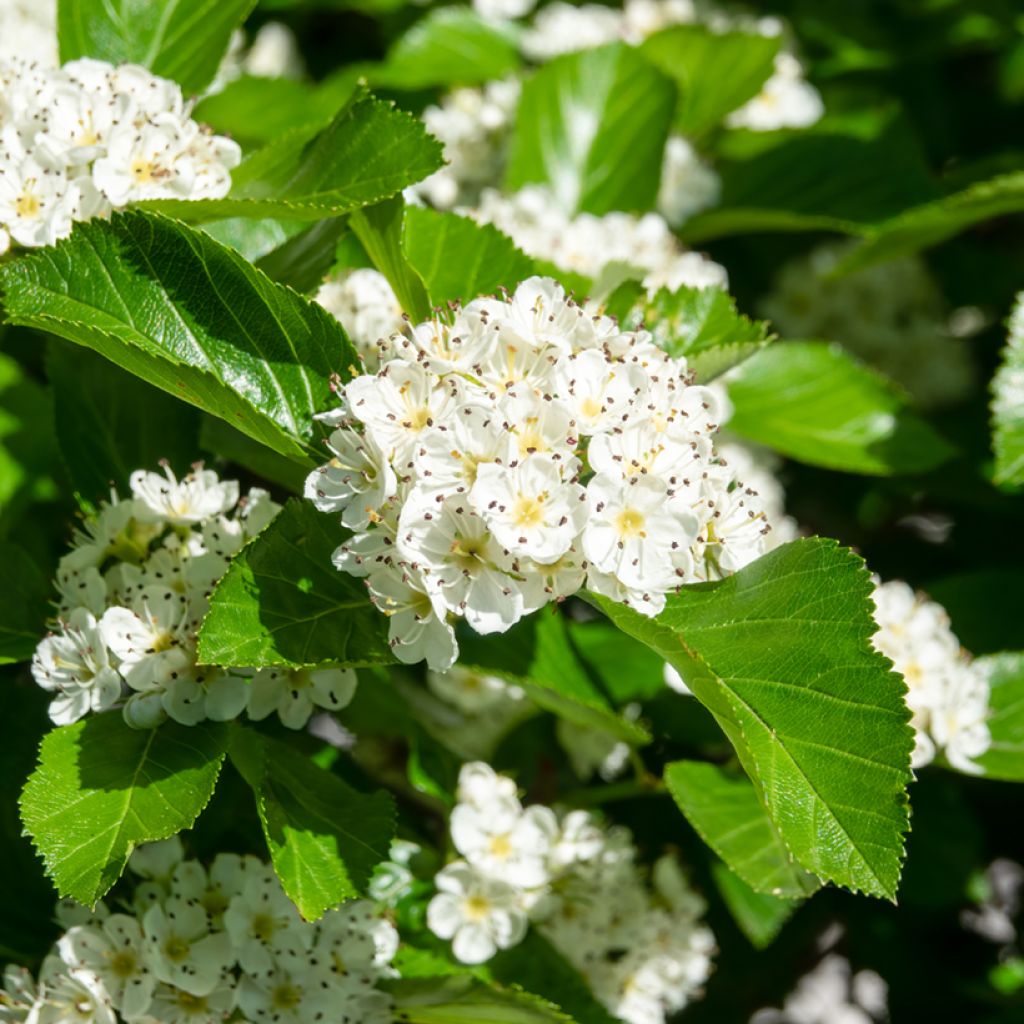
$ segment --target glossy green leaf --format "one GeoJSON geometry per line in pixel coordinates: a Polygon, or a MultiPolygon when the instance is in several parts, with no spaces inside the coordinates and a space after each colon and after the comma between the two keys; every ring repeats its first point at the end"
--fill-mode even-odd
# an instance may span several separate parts
{"type": "Polygon", "coordinates": [[[989,701],[990,713],[987,723],[991,737],[991,745],[986,753],[975,759],[987,777],[1024,782],[1024,652],[1006,652],[978,659],[976,663],[980,671],[986,673],[991,689],[989,701]]]}
{"type": "Polygon", "coordinates": [[[756,949],[765,949],[776,938],[784,925],[800,905],[800,900],[779,898],[754,891],[722,861],[715,861],[711,868],[712,876],[719,891],[734,920],[756,949]]]}
{"type": "Polygon", "coordinates": [[[217,416],[284,455],[301,458],[308,454],[314,414],[332,404],[330,382],[332,373],[346,374],[359,360],[338,322],[318,305],[269,280],[244,259],[205,234],[163,217],[135,211],[78,224],[70,237],[55,246],[23,257],[0,267],[0,286],[10,322],[38,327],[92,349],[150,383],[217,416]]]}
{"type": "Polygon", "coordinates": [[[299,126],[247,157],[233,172],[231,193],[223,199],[179,200],[151,200],[139,205],[187,220],[204,220],[235,217],[275,217],[314,220],[344,213],[382,201],[432,173],[442,165],[441,144],[431,137],[418,119],[360,88],[324,129],[316,133],[315,126],[299,126]]]}
{"type": "Polygon", "coordinates": [[[31,658],[36,646],[45,634],[45,624],[49,614],[49,583],[42,571],[20,546],[6,541],[0,541],[0,563],[4,568],[4,585],[0,592],[0,664],[27,661],[31,658]]]}
{"type": "Polygon", "coordinates": [[[131,473],[138,468],[156,469],[159,462],[165,459],[179,476],[185,474],[198,457],[199,413],[194,408],[145,383],[88,349],[55,341],[47,352],[47,370],[53,390],[56,431],[62,457],[72,484],[85,500],[94,504],[109,499],[111,486],[126,494],[131,473]]]}
{"type": "Polygon", "coordinates": [[[636,51],[619,43],[560,56],[540,69],[523,86],[505,186],[512,190],[536,182],[549,186],[560,204],[569,212],[584,210],[599,214],[614,210],[643,211],[653,207],[659,183],[662,152],[667,138],[675,99],[675,86],[636,51]]]}
{"type": "Polygon", "coordinates": [[[695,136],[705,133],[720,124],[729,113],[737,109],[758,93],[773,71],[773,62],[780,45],[780,38],[745,32],[717,32],[701,25],[679,25],[654,34],[644,41],[640,51],[664,73],[678,84],[679,100],[675,118],[676,127],[685,134],[695,136]]]}
{"type": "Polygon", "coordinates": [[[665,767],[665,782],[675,801],[695,830],[729,867],[755,891],[778,897],[803,897],[816,890],[820,883],[797,863],[769,817],[751,780],[740,774],[732,775],[714,764],[692,761],[675,761],[665,767]]]}
{"type": "Polygon", "coordinates": [[[316,920],[328,909],[344,901],[362,895],[376,865],[386,859],[395,828],[394,800],[384,791],[363,795],[330,771],[325,770],[286,743],[238,726],[232,730],[230,753],[232,761],[254,791],[258,811],[274,868],[285,891],[307,921],[316,920]]]}
{"type": "Polygon", "coordinates": [[[875,475],[925,472],[941,464],[953,454],[953,448],[922,419],[909,410],[907,397],[885,377],[860,363],[838,345],[822,342],[783,342],[759,352],[736,369],[730,378],[729,396],[735,408],[728,430],[805,463],[838,470],[875,475]]]}
{"type": "Polygon", "coordinates": [[[627,323],[643,326],[652,333],[657,343],[674,357],[684,356],[701,381],[711,379],[744,360],[768,344],[771,339],[767,323],[750,319],[737,312],[734,299],[720,287],[692,288],[683,286],[674,291],[663,288],[650,298],[644,297],[628,316],[627,323]]]}
{"type": "Polygon", "coordinates": [[[558,716],[583,726],[606,732],[636,745],[650,741],[650,735],[642,726],[617,714],[605,696],[596,685],[574,651],[563,617],[551,608],[523,621],[502,635],[483,637],[467,629],[460,634],[460,664],[502,677],[522,688],[536,704],[558,716]]]}
{"type": "Polygon", "coordinates": [[[367,69],[367,75],[372,84],[394,89],[416,90],[436,86],[472,85],[503,77],[520,67],[516,33],[508,22],[484,20],[470,8],[447,6],[436,8],[417,21],[390,49],[383,65],[367,69]]]}
{"type": "Polygon", "coordinates": [[[314,293],[333,267],[339,242],[347,231],[345,220],[339,217],[318,221],[303,231],[291,237],[256,261],[256,266],[273,280],[304,294],[314,293]]]}
{"type": "Polygon", "coordinates": [[[226,727],[211,722],[189,727],[169,722],[154,730],[135,730],[126,725],[120,713],[113,712],[89,717],[51,731],[42,741],[38,766],[26,784],[21,801],[22,820],[60,894],[92,907],[119,878],[135,845],[165,838],[191,827],[212,796],[226,751],[226,727]]]}
{"type": "Polygon", "coordinates": [[[783,840],[802,866],[822,879],[892,900],[899,880],[908,820],[906,789],[912,740],[901,682],[869,642],[875,628],[870,597],[873,585],[861,559],[832,541],[816,538],[790,542],[722,581],[686,587],[668,599],[666,610],[654,620],[594,594],[588,596],[625,632],[645,642],[676,667],[698,699],[710,709],[733,744],[783,840]]]}
{"type": "Polygon", "coordinates": [[[513,244],[512,240],[490,225],[478,225],[469,218],[418,207],[406,209],[402,244],[405,255],[410,265],[424,283],[432,306],[442,306],[450,301],[460,301],[464,304],[481,295],[495,294],[501,287],[512,291],[518,283],[536,273],[535,263],[513,244]]]}
{"type": "Polygon", "coordinates": [[[502,988],[490,985],[466,974],[450,974],[439,977],[405,978],[388,981],[382,985],[395,1001],[398,1019],[407,1024],[574,1024],[573,1019],[547,1000],[514,987],[502,988]]]}
{"type": "Polygon", "coordinates": [[[393,661],[387,641],[387,619],[371,603],[362,581],[334,568],[330,557],[346,536],[334,517],[319,512],[305,499],[292,499],[270,525],[232,560],[230,568],[215,590],[199,635],[199,658],[205,664],[229,666],[313,666],[326,663],[366,665],[393,661]]]}
{"type": "Polygon", "coordinates": [[[150,0],[59,0],[57,7],[58,34],[61,62],[87,57],[116,64],[129,63],[142,64],[158,75],[178,81],[186,95],[200,92],[213,78],[227,49],[232,34],[254,8],[257,0],[175,0],[158,4],[150,0]]]}
{"type": "Polygon", "coordinates": [[[423,281],[411,265],[404,251],[403,238],[406,208],[402,197],[397,196],[382,203],[358,211],[349,218],[352,231],[365,250],[375,268],[387,278],[403,310],[417,323],[429,318],[431,311],[430,301],[423,281]]]}
{"type": "Polygon", "coordinates": [[[1009,331],[1000,366],[992,381],[993,446],[996,460],[994,477],[996,482],[1017,486],[1024,485],[1024,292],[1018,296],[1008,324],[1009,331]]]}

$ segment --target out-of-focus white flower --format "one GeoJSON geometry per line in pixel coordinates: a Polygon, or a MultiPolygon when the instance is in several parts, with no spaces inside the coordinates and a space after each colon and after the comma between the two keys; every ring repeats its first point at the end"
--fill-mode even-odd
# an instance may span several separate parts
{"type": "Polygon", "coordinates": [[[802,65],[794,55],[783,50],[776,55],[773,72],[758,95],[727,117],[726,124],[733,128],[745,128],[755,131],[771,131],[783,128],[803,128],[815,124],[824,115],[824,104],[818,91],[804,78],[802,65]]]}
{"type": "Polygon", "coordinates": [[[765,1009],[757,1011],[751,1018],[750,1024],[873,1024],[888,1019],[887,998],[888,989],[883,979],[873,971],[865,970],[853,973],[849,961],[835,953],[825,956],[813,970],[802,977],[793,991],[786,999],[781,1009],[765,1009]]]}
{"type": "Polygon", "coordinates": [[[529,13],[536,5],[537,0],[473,0],[473,7],[482,17],[496,20],[520,18],[529,13]]]}
{"type": "Polygon", "coordinates": [[[663,161],[657,203],[658,211],[670,225],[677,227],[695,214],[718,203],[721,192],[721,179],[711,166],[702,159],[690,142],[681,136],[671,135],[667,141],[663,161]]]}
{"type": "Polygon", "coordinates": [[[404,322],[401,306],[386,278],[376,270],[359,268],[330,279],[322,285],[315,296],[316,300],[339,320],[359,353],[367,370],[374,371],[379,368],[379,345],[401,330],[404,322]]]}

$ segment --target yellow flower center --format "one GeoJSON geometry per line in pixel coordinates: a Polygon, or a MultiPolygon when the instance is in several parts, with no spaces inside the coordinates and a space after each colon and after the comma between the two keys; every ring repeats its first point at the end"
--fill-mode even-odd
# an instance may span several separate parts
{"type": "Polygon", "coordinates": [[[152,162],[140,159],[134,159],[130,166],[130,174],[136,185],[152,183],[157,176],[156,167],[152,162]]]}
{"type": "Polygon", "coordinates": [[[516,526],[527,528],[536,528],[542,525],[544,521],[544,502],[546,495],[540,495],[536,497],[522,496],[517,498],[513,511],[513,521],[516,526]]]}
{"type": "Polygon", "coordinates": [[[41,203],[39,197],[33,192],[27,190],[18,197],[15,203],[15,213],[20,218],[28,219],[37,217],[41,209],[41,203]]]}
{"type": "Polygon", "coordinates": [[[468,897],[464,904],[464,911],[467,918],[471,921],[480,921],[488,916],[490,909],[490,904],[487,899],[478,895],[468,897]]]}
{"type": "Polygon", "coordinates": [[[615,526],[620,538],[641,537],[645,536],[644,530],[645,522],[644,516],[634,509],[628,508],[618,513],[615,519],[615,526]]]}

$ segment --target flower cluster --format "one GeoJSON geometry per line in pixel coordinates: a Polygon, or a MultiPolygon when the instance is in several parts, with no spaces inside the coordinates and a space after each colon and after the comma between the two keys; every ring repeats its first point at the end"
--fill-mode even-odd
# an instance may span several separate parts
{"type": "Polygon", "coordinates": [[[48,245],[69,234],[74,221],[100,216],[139,200],[167,198],[192,199],[223,197],[231,186],[230,170],[241,160],[239,146],[225,137],[213,135],[192,119],[179,87],[137,65],[115,66],[85,58],[51,70],[15,59],[0,64],[0,252],[13,242],[30,247],[48,245]]]}
{"type": "Polygon", "coordinates": [[[641,272],[644,285],[650,294],[661,288],[727,286],[726,269],[700,253],[685,250],[660,214],[650,213],[641,216],[615,211],[602,216],[586,213],[569,216],[554,194],[542,186],[527,186],[515,194],[505,195],[495,190],[485,190],[478,208],[464,211],[481,223],[490,223],[507,235],[529,255],[552,263],[564,270],[576,272],[595,279],[610,265],[621,265],[641,272]]]}
{"type": "Polygon", "coordinates": [[[163,474],[139,470],[131,475],[131,499],[119,500],[116,494],[76,531],[72,550],[60,560],[56,581],[58,600],[53,632],[38,644],[31,667],[36,683],[53,694],[50,717],[61,725],[123,703],[125,721],[138,728],[153,727],[168,716],[185,725],[206,719],[227,720],[247,711],[250,718],[260,719],[276,712],[287,727],[301,728],[317,706],[336,710],[350,701],[357,681],[352,670],[211,669],[196,665],[196,635],[213,588],[228,567],[228,559],[277,514],[279,508],[264,490],[254,489],[240,501],[238,482],[223,480],[200,464],[179,481],[168,467],[163,474]]]}
{"type": "Polygon", "coordinates": [[[320,287],[314,298],[341,323],[357,350],[366,368],[374,372],[378,369],[381,344],[388,338],[402,330],[404,323],[402,308],[390,284],[383,274],[368,267],[343,272],[328,278],[320,287]]]}
{"type": "Polygon", "coordinates": [[[0,63],[15,59],[27,60],[49,67],[55,67],[59,63],[56,22],[56,0],[5,0],[0,5],[0,63]]]}
{"type": "Polygon", "coordinates": [[[307,478],[306,495],[324,512],[341,513],[341,523],[356,534],[334,553],[335,567],[365,579],[372,599],[390,619],[390,640],[398,658],[443,670],[453,664],[458,651],[448,615],[460,616],[479,633],[503,632],[525,615],[587,587],[653,616],[663,608],[667,593],[686,583],[729,574],[763,553],[765,524],[754,492],[742,486],[717,457],[712,441],[719,415],[715,392],[693,383],[684,360],[669,358],[643,331],[623,332],[611,318],[586,313],[551,279],[531,278],[507,298],[482,298],[390,339],[390,357],[376,375],[361,375],[340,388],[341,408],[323,416],[333,430],[326,444],[333,457],[307,478]]]}
{"type": "Polygon", "coordinates": [[[451,841],[461,858],[445,866],[434,879],[438,892],[427,907],[427,925],[438,936],[452,940],[453,954],[464,963],[480,963],[521,941],[531,922],[584,976],[596,996],[617,1018],[635,1024],[657,1024],[689,1002],[709,975],[715,938],[701,920],[705,904],[692,890],[671,858],[661,858],[653,869],[653,889],[636,861],[636,851],[627,829],[602,827],[588,811],[570,811],[560,815],[543,805],[522,806],[512,780],[497,774],[484,763],[465,764],[460,774],[457,803],[450,816],[451,841]]]}
{"type": "Polygon", "coordinates": [[[906,583],[897,580],[877,584],[874,595],[875,615],[879,628],[873,639],[876,648],[891,659],[897,672],[903,677],[907,687],[906,702],[911,711],[917,741],[911,762],[915,768],[931,762],[940,750],[952,766],[964,772],[980,773],[981,769],[971,760],[983,755],[992,742],[987,724],[990,686],[987,675],[961,648],[943,608],[913,591],[906,583]]]}
{"type": "Polygon", "coordinates": [[[63,907],[59,915],[66,930],[42,964],[37,982],[23,969],[8,969],[0,995],[0,1019],[33,1024],[116,1024],[121,1020],[143,1024],[219,1024],[227,1019],[263,1024],[324,1020],[387,1024],[394,1019],[391,1000],[375,983],[396,973],[389,965],[399,945],[396,930],[368,901],[351,902],[329,911],[316,924],[305,922],[281,888],[270,866],[252,857],[221,853],[207,868],[197,860],[185,860],[179,838],[139,848],[129,866],[141,878],[124,910],[112,913],[101,903],[92,914],[82,907],[63,907]]]}
{"type": "Polygon", "coordinates": [[[829,276],[849,249],[849,245],[824,245],[782,267],[771,293],[763,300],[760,311],[787,337],[825,339],[840,342],[854,353],[904,386],[921,406],[937,406],[957,401],[970,390],[974,376],[970,350],[964,339],[981,326],[977,310],[965,309],[951,312],[921,258],[908,257],[837,277],[829,276]]]}

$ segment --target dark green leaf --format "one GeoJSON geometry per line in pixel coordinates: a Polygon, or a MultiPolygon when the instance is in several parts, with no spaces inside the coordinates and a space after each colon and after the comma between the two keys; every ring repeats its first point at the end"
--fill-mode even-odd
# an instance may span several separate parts
{"type": "Polygon", "coordinates": [[[607,622],[596,621],[583,623],[569,622],[569,632],[572,644],[585,664],[616,705],[623,705],[632,701],[652,699],[664,690],[664,660],[644,644],[628,636],[607,622]]]}
{"type": "Polygon", "coordinates": [[[309,469],[308,464],[300,460],[292,460],[261,444],[232,427],[225,421],[208,414],[203,413],[199,433],[199,446],[202,451],[234,463],[256,476],[279,486],[295,495],[301,495],[309,469]]]}
{"type": "Polygon", "coordinates": [[[45,623],[49,613],[49,582],[41,570],[20,546],[0,540],[0,563],[4,568],[4,585],[0,591],[0,664],[28,661],[45,633],[45,623]]]}
{"type": "Polygon", "coordinates": [[[1008,324],[1009,332],[1000,367],[992,381],[993,446],[996,458],[995,482],[1018,486],[1024,485],[1024,292],[1018,296],[1008,324]]]}
{"type": "Polygon", "coordinates": [[[1024,652],[1007,652],[979,659],[976,664],[987,675],[991,688],[989,704],[991,713],[987,721],[992,741],[990,748],[985,754],[975,759],[988,777],[1024,782],[1024,652]]]}
{"type": "Polygon", "coordinates": [[[484,20],[469,8],[448,6],[434,9],[419,20],[391,46],[384,64],[367,70],[368,77],[372,84],[394,89],[416,90],[436,86],[469,85],[503,77],[520,66],[516,34],[507,22],[484,20]]]}
{"type": "Polygon", "coordinates": [[[326,663],[366,665],[393,661],[387,641],[387,619],[371,603],[361,580],[335,569],[330,558],[345,536],[334,518],[319,512],[306,500],[292,499],[277,518],[235,558],[211,598],[210,608],[199,633],[199,657],[203,664],[261,666],[313,666],[326,663]]]}
{"type": "Polygon", "coordinates": [[[954,449],[923,420],[909,410],[906,396],[886,378],[858,362],[838,345],[821,342],[784,342],[759,352],[734,371],[729,384],[729,396],[735,408],[728,430],[798,460],[832,469],[875,475],[925,472],[948,460],[954,449]]]}
{"type": "Polygon", "coordinates": [[[48,350],[47,369],[54,392],[57,439],[72,484],[84,499],[94,504],[109,497],[112,485],[124,493],[131,473],[138,468],[155,468],[160,460],[166,459],[177,474],[184,475],[198,456],[199,413],[193,408],[144,383],[88,349],[55,341],[48,350]]]}
{"type": "Polygon", "coordinates": [[[536,273],[535,263],[516,247],[511,240],[491,225],[479,225],[468,218],[416,207],[406,209],[402,246],[409,264],[425,284],[431,305],[442,306],[452,300],[467,303],[481,295],[494,294],[503,287],[511,291],[520,282],[536,273]]]}
{"type": "Polygon", "coordinates": [[[317,222],[304,231],[292,237],[276,248],[260,257],[255,266],[276,282],[287,285],[296,291],[306,294],[315,292],[335,263],[335,256],[339,242],[347,230],[345,219],[338,217],[317,222]]]}
{"type": "Polygon", "coordinates": [[[643,211],[653,207],[658,188],[662,153],[668,133],[676,93],[671,82],[633,49],[618,43],[557,57],[525,83],[518,111],[506,184],[512,190],[534,182],[550,185],[559,203],[569,212],[584,210],[599,214],[614,210],[643,211]]]}
{"type": "Polygon", "coordinates": [[[793,899],[783,899],[754,891],[736,874],[719,860],[712,865],[712,875],[718,889],[738,926],[756,949],[764,949],[774,940],[786,922],[800,905],[800,901],[793,899]]]}
{"type": "Polygon", "coordinates": [[[665,781],[675,801],[695,830],[735,873],[755,891],[778,897],[803,897],[816,890],[820,884],[796,862],[768,815],[753,784],[742,774],[731,775],[714,764],[692,761],[677,761],[665,766],[665,781]]]}
{"type": "Polygon", "coordinates": [[[314,414],[331,404],[330,378],[334,372],[344,375],[360,361],[337,321],[318,305],[269,280],[244,259],[206,235],[163,217],[137,211],[77,224],[72,236],[54,247],[22,257],[0,268],[0,285],[10,321],[35,326],[91,348],[158,387],[224,419],[262,443],[289,457],[306,456],[314,414]]]}
{"type": "Polygon", "coordinates": [[[386,859],[395,828],[395,808],[391,796],[381,790],[372,794],[359,793],[336,775],[320,767],[287,744],[236,725],[232,731],[230,751],[232,761],[255,792],[257,807],[274,867],[284,889],[306,920],[316,920],[329,908],[362,894],[376,865],[386,859]]]}
{"type": "Polygon", "coordinates": [[[717,32],[700,25],[678,25],[652,35],[641,45],[641,52],[664,73],[677,82],[679,101],[675,119],[676,127],[685,134],[695,136],[705,133],[722,122],[726,115],[737,109],[756,95],[772,73],[774,60],[779,48],[780,38],[744,32],[717,32]]]}
{"type": "Polygon", "coordinates": [[[57,12],[61,62],[87,57],[116,64],[129,63],[143,64],[156,74],[180,82],[186,95],[200,92],[213,78],[227,49],[232,33],[244,21],[255,5],[256,0],[175,0],[169,3],[156,3],[151,0],[58,0],[57,12]]]}
{"type": "Polygon", "coordinates": [[[539,997],[514,987],[504,988],[489,985],[468,975],[459,974],[430,978],[404,978],[385,982],[383,986],[395,1001],[398,1019],[407,1024],[574,1024],[573,1020],[556,1006],[539,997]]]}
{"type": "Polygon", "coordinates": [[[21,798],[22,820],[60,894],[92,907],[119,878],[135,845],[165,838],[191,827],[212,796],[226,751],[226,727],[213,723],[185,727],[171,721],[154,730],[136,730],[127,726],[118,712],[92,716],[50,732],[41,742],[39,765],[28,780],[21,798]]]}
{"type": "Polygon", "coordinates": [[[732,742],[783,840],[803,867],[824,879],[891,900],[898,884],[908,821],[906,788],[912,739],[901,681],[868,642],[875,628],[870,597],[874,585],[860,558],[831,541],[813,537],[788,543],[720,582],[686,587],[669,599],[665,612],[653,620],[604,598],[589,596],[620,628],[648,644],[676,667],[698,699],[710,709],[732,742]]]}
{"type": "Polygon", "coordinates": [[[953,630],[962,645],[976,655],[996,653],[1006,650],[1024,649],[1024,621],[1018,611],[1024,604],[1024,569],[1006,567],[961,572],[929,582],[924,588],[933,599],[945,608],[951,619],[953,630]]]}

